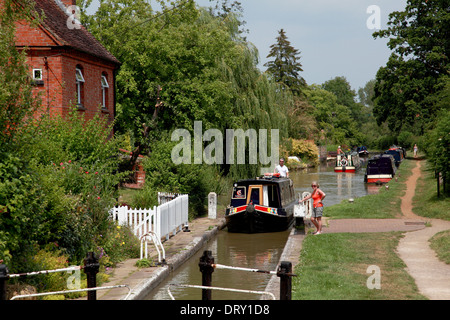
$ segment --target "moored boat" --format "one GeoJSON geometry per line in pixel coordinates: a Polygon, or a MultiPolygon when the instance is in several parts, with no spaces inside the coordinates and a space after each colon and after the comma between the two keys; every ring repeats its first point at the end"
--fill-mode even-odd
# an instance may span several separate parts
{"type": "Polygon", "coordinates": [[[369,159],[367,165],[364,180],[367,183],[373,183],[380,184],[389,182],[394,176],[396,172],[397,168],[395,161],[392,155],[388,154],[381,154],[373,156],[369,159]]]}
{"type": "Polygon", "coordinates": [[[230,204],[226,211],[225,215],[228,232],[252,233],[275,232],[287,230],[292,224],[294,220],[294,205],[298,202],[295,198],[293,183],[290,179],[281,177],[277,174],[271,174],[253,179],[240,180],[234,183],[230,204]]]}
{"type": "Polygon", "coordinates": [[[394,158],[395,164],[398,168],[400,164],[403,161],[406,156],[406,152],[403,148],[395,146],[393,146],[388,150],[383,153],[388,154],[389,154],[393,156],[394,158]]]}
{"type": "Polygon", "coordinates": [[[360,156],[365,156],[369,155],[369,153],[366,147],[364,146],[360,146],[362,147],[357,147],[357,151],[360,156]]]}
{"type": "Polygon", "coordinates": [[[338,154],[336,158],[336,162],[334,171],[337,172],[355,172],[361,167],[361,163],[358,152],[353,152],[349,154],[338,154]]]}

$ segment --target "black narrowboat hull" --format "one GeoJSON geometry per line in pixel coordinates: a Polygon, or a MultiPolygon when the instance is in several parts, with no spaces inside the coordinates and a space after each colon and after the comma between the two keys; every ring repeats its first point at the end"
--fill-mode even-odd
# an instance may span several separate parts
{"type": "Polygon", "coordinates": [[[238,181],[234,184],[230,204],[226,211],[225,217],[227,226],[229,232],[238,233],[255,233],[278,232],[287,230],[293,225],[294,219],[294,206],[297,202],[292,181],[290,179],[281,177],[277,174],[265,174],[264,176],[253,179],[247,179],[238,181]]]}
{"type": "Polygon", "coordinates": [[[284,231],[290,228],[294,221],[294,216],[291,214],[285,216],[266,213],[252,209],[246,209],[246,210],[233,214],[229,214],[225,215],[228,232],[235,233],[258,233],[277,232],[284,231]]]}

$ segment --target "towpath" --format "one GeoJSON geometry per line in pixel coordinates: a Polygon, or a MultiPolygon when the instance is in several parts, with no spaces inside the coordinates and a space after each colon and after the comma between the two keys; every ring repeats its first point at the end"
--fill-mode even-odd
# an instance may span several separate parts
{"type": "Polygon", "coordinates": [[[431,300],[450,300],[450,265],[446,264],[438,259],[435,252],[429,247],[429,239],[439,232],[450,229],[450,221],[420,217],[413,213],[412,208],[412,199],[415,193],[417,179],[421,176],[421,161],[416,161],[417,164],[406,184],[407,189],[402,199],[401,209],[405,219],[409,219],[426,221],[430,226],[417,231],[406,233],[404,238],[401,239],[397,248],[397,253],[407,266],[407,271],[415,280],[420,292],[431,300]]]}

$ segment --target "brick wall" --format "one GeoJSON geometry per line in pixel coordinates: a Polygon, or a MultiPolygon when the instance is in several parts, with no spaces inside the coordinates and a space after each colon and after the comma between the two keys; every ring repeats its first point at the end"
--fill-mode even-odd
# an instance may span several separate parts
{"type": "Polygon", "coordinates": [[[65,83],[63,98],[63,106],[76,105],[76,93],[77,91],[75,77],[75,71],[77,67],[81,69],[84,79],[83,88],[84,92],[82,102],[82,108],[78,109],[85,114],[86,119],[91,119],[96,113],[100,112],[103,116],[108,118],[111,123],[114,118],[114,88],[113,67],[85,54],[75,51],[70,51],[63,56],[63,63],[62,78],[65,83]],[[106,108],[102,108],[102,95],[101,78],[102,74],[106,76],[109,86],[106,90],[106,108]]]}
{"type": "Polygon", "coordinates": [[[42,107],[37,114],[39,115],[45,112],[52,114],[59,114],[66,115],[71,107],[77,105],[76,94],[77,91],[75,77],[75,71],[77,67],[81,68],[85,81],[83,85],[84,92],[82,104],[79,109],[79,113],[84,113],[86,119],[92,119],[96,113],[100,112],[102,116],[107,118],[110,124],[114,118],[114,79],[113,73],[114,67],[94,58],[82,53],[72,50],[53,48],[47,48],[51,50],[42,50],[42,48],[29,50],[27,52],[28,57],[27,62],[29,66],[31,75],[33,69],[42,69],[43,83],[35,86],[34,93],[39,94],[42,101],[42,107]],[[106,76],[109,86],[106,90],[106,108],[102,108],[102,98],[101,75],[106,76]]]}
{"type": "Polygon", "coordinates": [[[53,46],[57,45],[56,39],[49,33],[40,27],[32,28],[25,20],[20,22],[16,23],[16,31],[15,38],[16,46],[53,46]]]}

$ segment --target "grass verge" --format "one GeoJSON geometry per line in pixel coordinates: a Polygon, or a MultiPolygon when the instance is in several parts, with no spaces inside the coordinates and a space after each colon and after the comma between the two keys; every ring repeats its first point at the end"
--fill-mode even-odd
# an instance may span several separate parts
{"type": "Polygon", "coordinates": [[[440,198],[437,197],[436,179],[434,176],[434,172],[429,169],[427,161],[423,161],[421,165],[422,176],[418,179],[414,198],[413,199],[413,212],[420,216],[445,220],[450,221],[450,197],[444,197],[442,194],[440,198]]]}
{"type": "MultiPolygon", "coordinates": [[[[432,170],[430,170],[427,162],[423,161],[421,166],[422,176],[418,179],[414,198],[413,199],[413,212],[420,216],[450,221],[450,198],[442,196],[438,199],[437,192],[436,179],[432,170]]],[[[437,234],[430,239],[430,246],[436,253],[439,259],[445,263],[450,264],[450,231],[444,231],[437,234]]]]}
{"type": "Polygon", "coordinates": [[[439,259],[447,264],[450,264],[450,230],[446,230],[448,231],[443,231],[438,233],[431,238],[430,241],[430,246],[436,253],[439,259]]]}
{"type": "Polygon", "coordinates": [[[399,240],[403,235],[399,232],[392,232],[388,233],[376,233],[354,234],[347,233],[337,234],[325,234],[318,236],[309,236],[305,238],[299,263],[295,268],[295,272],[298,276],[294,278],[292,298],[296,300],[421,300],[427,298],[419,294],[414,281],[405,270],[405,265],[395,252],[399,240]],[[377,266],[380,271],[381,289],[369,289],[367,285],[368,279],[371,283],[372,272],[367,272],[369,266],[377,266]]]}

